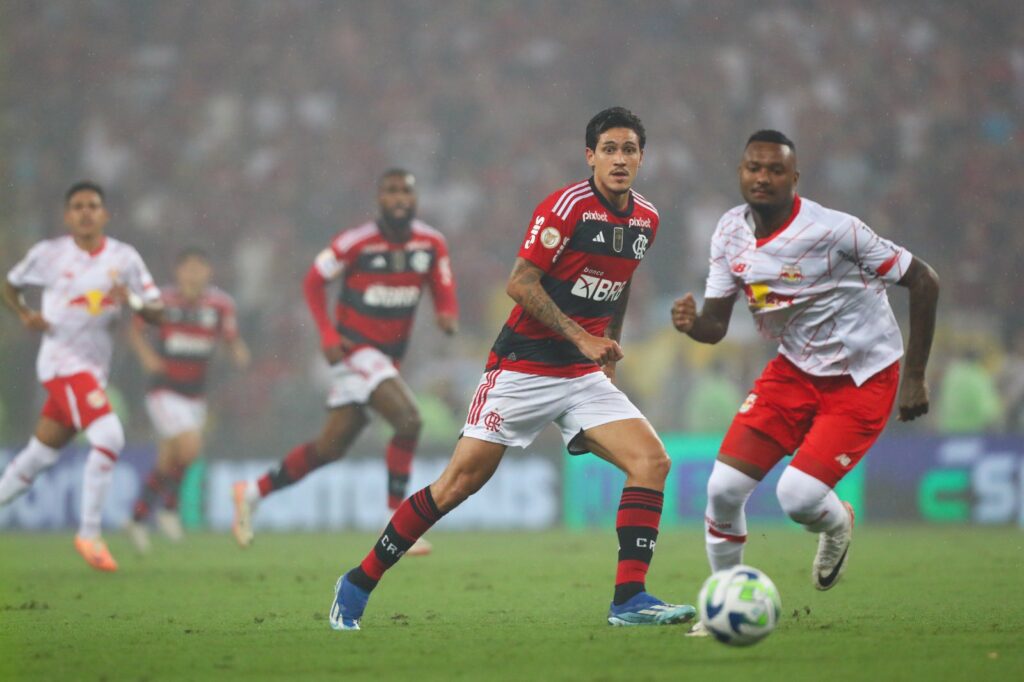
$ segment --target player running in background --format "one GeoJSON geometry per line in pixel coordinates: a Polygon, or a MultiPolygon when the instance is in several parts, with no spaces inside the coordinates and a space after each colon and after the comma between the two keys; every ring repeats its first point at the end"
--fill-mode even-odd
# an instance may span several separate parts
{"type": "Polygon", "coordinates": [[[28,445],[11,460],[0,478],[0,505],[5,505],[27,490],[39,473],[57,462],[59,451],[81,430],[91,446],[85,465],[79,530],[74,543],[76,549],[93,568],[114,572],[118,567],[101,536],[102,507],[113,475],[113,467],[124,445],[123,425],[112,410],[104,389],[107,381],[112,347],[112,329],[125,302],[147,322],[158,324],[162,318],[160,294],[137,250],[103,233],[109,218],[101,187],[88,181],[73,185],[65,195],[64,220],[70,235],[38,242],[7,275],[2,297],[27,329],[43,334],[37,362],[37,376],[49,395],[28,445]],[[27,305],[21,291],[28,286],[42,287],[42,309],[36,312],[27,305]]]}
{"type": "Polygon", "coordinates": [[[664,487],[671,463],[660,440],[643,415],[612,382],[616,362],[623,357],[619,342],[632,274],[655,239],[659,218],[654,206],[631,188],[644,155],[645,131],[637,116],[618,106],[598,113],[586,127],[586,158],[593,177],[554,192],[537,207],[507,285],[507,294],[517,303],[496,340],[452,459],[437,481],[406,499],[364,561],[338,579],[329,621],[336,630],[358,629],[368,598],[380,579],[432,525],[482,487],[491,477],[509,446],[526,447],[552,421],[559,427],[570,454],[594,453],[620,468],[627,475],[617,518],[619,547],[614,596],[607,620],[615,625],[679,623],[693,619],[694,607],[669,605],[646,593],[645,579],[657,539],[664,487]]]}
{"type": "MultiPolygon", "coordinates": [[[[369,421],[367,407],[383,417],[395,431],[385,453],[388,476],[387,500],[393,510],[404,500],[414,452],[421,430],[421,419],[413,394],[399,374],[398,365],[405,352],[423,287],[430,288],[439,328],[448,335],[456,334],[458,306],[446,240],[440,232],[415,218],[417,199],[414,176],[403,169],[388,169],[378,180],[379,218],[340,233],[316,258],[304,281],[305,298],[318,327],[324,355],[330,365],[331,383],[326,424],[317,439],[296,446],[278,466],[256,480],[236,483],[232,492],[235,507],[234,534],[240,546],[248,546],[253,536],[251,519],[259,500],[294,483],[318,467],[342,457],[369,421]],[[326,300],[325,285],[340,278],[342,287],[332,323],[326,300]]],[[[423,539],[411,552],[426,555],[431,546],[423,539]]]]}
{"type": "Polygon", "coordinates": [[[854,522],[853,507],[839,499],[832,488],[853,469],[882,432],[897,394],[902,338],[886,294],[886,287],[895,283],[910,289],[910,333],[899,400],[899,419],[906,422],[928,412],[925,372],[934,330],[939,286],[934,270],[898,245],[880,237],[856,217],[823,207],[796,194],[799,175],[794,144],[778,131],[762,130],[749,137],[738,171],[741,194],[746,202],[724,214],[713,235],[704,304],[699,315],[691,293],[676,301],[671,313],[675,328],[700,342],[714,344],[726,335],[734,302],[741,291],[762,335],[779,343],[779,356],[769,362],[735,417],[723,441],[707,486],[706,545],[711,568],[715,571],[741,563],[747,534],[744,506],[755,487],[782,458],[797,451],[778,482],[777,495],[784,512],[820,538],[813,564],[812,582],[819,591],[833,588],[845,570],[854,522]]]}
{"type": "Polygon", "coordinates": [[[164,321],[159,327],[159,340],[155,349],[139,324],[133,324],[129,331],[129,340],[143,368],[152,377],[146,397],[146,407],[159,440],[156,466],[147,478],[126,529],[137,550],[143,553],[149,549],[149,537],[145,522],[154,508],[157,525],[169,539],[176,542],[184,536],[178,512],[178,496],[182,478],[187,468],[200,455],[207,410],[205,394],[208,364],[219,340],[224,339],[236,368],[245,369],[251,357],[248,347],[238,332],[234,301],[228,294],[211,284],[212,268],[207,255],[197,247],[181,251],[176,262],[174,286],[163,287],[164,321]]]}

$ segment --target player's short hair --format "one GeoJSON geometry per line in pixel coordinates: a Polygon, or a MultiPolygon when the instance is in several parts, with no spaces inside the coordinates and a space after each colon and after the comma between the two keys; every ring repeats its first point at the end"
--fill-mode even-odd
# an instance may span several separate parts
{"type": "Polygon", "coordinates": [[[175,264],[176,267],[188,260],[194,258],[209,263],[210,259],[208,253],[198,246],[191,246],[183,249],[176,255],[175,264]]]}
{"type": "Polygon", "coordinates": [[[615,128],[627,128],[633,130],[638,135],[640,150],[644,149],[646,141],[646,134],[644,126],[639,117],[624,107],[610,107],[596,114],[588,123],[586,129],[586,147],[592,150],[596,148],[599,137],[603,132],[615,128]]]}
{"type": "Polygon", "coordinates": [[[384,171],[378,178],[378,187],[380,187],[386,179],[394,177],[409,178],[413,179],[411,184],[415,185],[415,175],[411,172],[403,168],[397,167],[393,167],[384,171]]]}
{"type": "Polygon", "coordinates": [[[96,193],[100,197],[101,202],[105,203],[105,195],[104,191],[100,185],[90,180],[83,180],[75,183],[65,192],[64,199],[65,206],[69,203],[72,197],[76,194],[83,191],[91,191],[96,193]]]}
{"type": "Polygon", "coordinates": [[[777,144],[789,147],[795,154],[795,145],[792,140],[782,133],[776,130],[768,129],[763,129],[757,131],[750,136],[747,141],[745,147],[755,142],[763,142],[777,144]]]}

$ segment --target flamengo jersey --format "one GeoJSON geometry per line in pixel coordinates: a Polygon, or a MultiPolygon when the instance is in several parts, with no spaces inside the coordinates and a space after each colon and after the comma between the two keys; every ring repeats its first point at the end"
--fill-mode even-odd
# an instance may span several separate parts
{"type": "MultiPolygon", "coordinates": [[[[621,294],[654,240],[659,222],[658,212],[650,202],[631,189],[627,209],[620,213],[611,207],[589,179],[556,191],[538,206],[518,255],[545,271],[540,284],[562,312],[594,336],[602,336],[612,317],[621,294]]],[[[492,347],[487,366],[488,370],[499,368],[530,374],[564,377],[578,377],[600,369],[598,365],[584,356],[575,345],[531,316],[517,303],[492,347]]]]}
{"type": "Polygon", "coordinates": [[[14,287],[38,286],[43,288],[41,313],[52,328],[43,335],[37,362],[37,376],[41,382],[82,372],[92,372],[102,386],[106,383],[112,349],[112,327],[120,314],[120,306],[111,299],[110,290],[119,282],[148,303],[159,301],[160,293],[141,257],[131,245],[106,236],[100,247],[91,253],[77,247],[71,235],[38,242],[6,276],[14,287]]]}
{"type": "Polygon", "coordinates": [[[164,323],[159,326],[160,341],[158,351],[165,364],[165,371],[154,376],[151,383],[151,390],[167,389],[192,398],[202,396],[205,390],[208,363],[220,338],[230,341],[236,339],[238,335],[234,301],[228,294],[215,287],[210,287],[195,301],[188,301],[176,287],[170,286],[162,288],[162,297],[164,304],[164,323]]]}
{"type": "Polygon", "coordinates": [[[786,224],[769,237],[757,240],[747,204],[733,208],[722,216],[712,238],[710,269],[704,298],[728,298],[742,290],[759,331],[766,338],[780,341],[779,352],[807,373],[818,376],[850,375],[858,386],[903,355],[902,337],[884,289],[900,280],[913,261],[910,252],[880,237],[854,216],[828,209],[814,202],[796,197],[792,214],[786,224]]]}
{"type": "Polygon", "coordinates": [[[343,285],[335,311],[337,331],[357,344],[374,346],[397,361],[404,355],[423,285],[430,287],[436,313],[455,316],[458,310],[454,283],[446,241],[441,233],[417,219],[411,224],[411,236],[405,242],[389,242],[374,221],[342,232],[318,256],[314,265],[325,280],[331,280],[341,276],[343,285]]]}

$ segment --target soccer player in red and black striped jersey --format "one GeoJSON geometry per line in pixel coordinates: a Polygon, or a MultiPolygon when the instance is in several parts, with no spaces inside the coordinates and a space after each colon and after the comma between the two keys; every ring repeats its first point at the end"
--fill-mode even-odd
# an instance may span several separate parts
{"type": "Polygon", "coordinates": [[[151,375],[150,386],[146,396],[146,407],[159,440],[157,463],[147,478],[126,529],[137,550],[144,553],[150,548],[145,522],[154,510],[157,524],[167,537],[177,542],[184,535],[178,514],[178,494],[182,478],[187,468],[200,455],[207,410],[205,394],[208,365],[220,339],[226,343],[233,363],[241,370],[248,366],[250,355],[248,347],[238,332],[234,301],[228,294],[211,284],[212,268],[206,253],[197,248],[188,248],[178,255],[175,270],[175,285],[162,288],[161,293],[165,311],[156,348],[146,338],[138,321],[129,329],[129,340],[145,371],[151,375]]]}
{"type": "Polygon", "coordinates": [[[595,453],[627,474],[617,517],[619,548],[614,594],[607,621],[614,625],[687,623],[696,615],[693,606],[667,604],[646,592],[645,579],[656,542],[670,460],[650,423],[612,382],[617,361],[624,357],[619,342],[632,274],[655,239],[659,220],[655,207],[631,188],[644,155],[645,131],[639,118],[619,106],[598,113],[586,127],[586,159],[594,175],[553,193],[537,207],[507,285],[507,292],[516,304],[493,347],[461,436],[448,467],[434,483],[414,494],[398,508],[380,539],[362,562],[339,579],[329,621],[336,630],[358,629],[368,598],[386,570],[392,567],[434,523],[482,487],[491,477],[509,446],[526,447],[550,423],[556,423],[571,454],[595,453]]]}
{"type": "MultiPolygon", "coordinates": [[[[236,483],[233,492],[235,511],[234,534],[241,547],[250,544],[253,535],[251,517],[260,499],[295,482],[322,465],[341,458],[368,422],[367,407],[382,416],[395,431],[386,451],[389,507],[396,510],[405,497],[412,459],[421,429],[421,420],[412,392],[399,374],[398,365],[406,349],[418,304],[424,287],[431,291],[438,327],[449,336],[457,331],[457,298],[446,241],[439,231],[415,218],[417,200],[414,175],[400,168],[383,172],[378,183],[379,218],[341,233],[318,255],[305,280],[305,296],[320,333],[322,347],[332,373],[327,422],[317,439],[296,446],[278,466],[256,480],[236,483]],[[333,321],[327,311],[325,285],[338,278],[343,282],[333,321]]],[[[431,547],[423,538],[410,553],[427,554],[431,547]]]]}

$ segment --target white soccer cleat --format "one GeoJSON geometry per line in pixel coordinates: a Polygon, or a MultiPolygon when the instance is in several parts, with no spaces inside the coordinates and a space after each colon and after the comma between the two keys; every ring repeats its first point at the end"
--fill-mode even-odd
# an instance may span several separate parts
{"type": "Polygon", "coordinates": [[[252,521],[253,508],[247,496],[247,482],[241,481],[234,484],[232,493],[235,514],[232,529],[236,542],[242,547],[248,547],[251,543],[253,538],[252,521]]]}
{"type": "Polygon", "coordinates": [[[178,513],[175,511],[160,509],[155,514],[155,521],[157,526],[166,537],[171,541],[177,543],[184,539],[184,531],[178,513]]]}
{"type": "Polygon", "coordinates": [[[432,551],[432,544],[424,538],[420,536],[414,543],[405,553],[405,556],[422,556],[429,555],[432,551]]]}
{"type": "Polygon", "coordinates": [[[147,554],[150,549],[150,540],[148,531],[144,525],[132,519],[127,522],[124,529],[136,551],[140,554],[147,554]]]}
{"type": "Polygon", "coordinates": [[[855,519],[855,513],[851,505],[844,501],[843,506],[849,514],[849,525],[832,533],[820,533],[818,549],[814,561],[812,571],[812,582],[816,589],[823,591],[831,589],[839,580],[845,571],[848,560],[849,547],[851,543],[855,519]]]}

